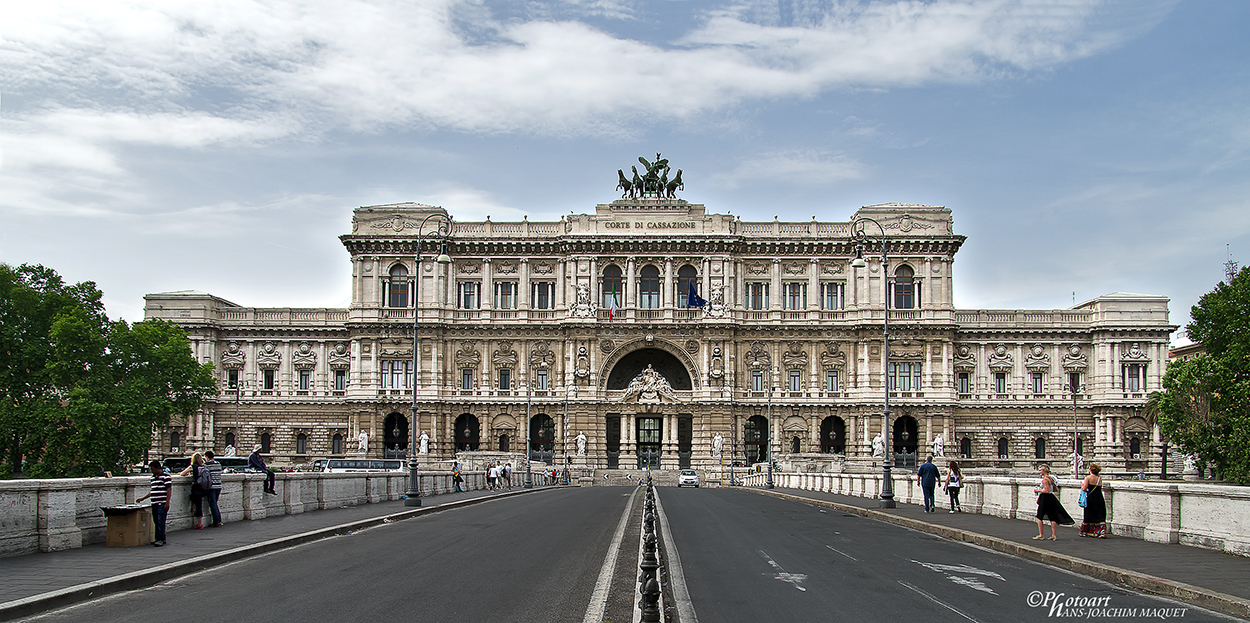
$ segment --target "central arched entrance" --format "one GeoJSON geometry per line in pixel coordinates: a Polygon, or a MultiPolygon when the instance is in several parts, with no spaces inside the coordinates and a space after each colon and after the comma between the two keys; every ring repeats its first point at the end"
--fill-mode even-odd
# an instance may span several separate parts
{"type": "Polygon", "coordinates": [[[383,458],[406,458],[409,445],[409,423],[405,416],[395,411],[384,418],[383,431],[383,458]]]}
{"type": "Polygon", "coordinates": [[[743,430],[744,449],[748,465],[764,462],[767,457],[767,441],[769,437],[768,422],[764,416],[754,415],[745,422],[743,430]]]}
{"type": "Polygon", "coordinates": [[[613,367],[608,377],[606,387],[610,390],[624,390],[635,377],[649,365],[665,379],[674,390],[691,390],[693,386],[690,374],[685,365],[673,354],[658,348],[642,348],[623,356],[613,367]]]}
{"type": "Polygon", "coordinates": [[[637,456],[639,469],[648,468],[657,470],[660,466],[662,451],[662,418],[650,416],[640,414],[636,419],[637,433],[637,456]]]}

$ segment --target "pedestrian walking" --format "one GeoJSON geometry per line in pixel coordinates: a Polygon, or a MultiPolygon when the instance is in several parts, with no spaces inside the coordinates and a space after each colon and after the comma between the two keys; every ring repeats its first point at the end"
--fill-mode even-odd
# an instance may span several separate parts
{"type": "Polygon", "coordinates": [[[151,476],[149,493],[137,499],[137,503],[150,498],[155,536],[152,546],[159,547],[166,545],[166,521],[172,489],[172,478],[164,469],[159,461],[153,460],[149,465],[151,476]]]}
{"type": "Polygon", "coordinates": [[[489,490],[495,490],[497,486],[497,479],[498,475],[497,466],[493,463],[488,465],[487,470],[487,486],[489,490]]]}
{"type": "Polygon", "coordinates": [[[1084,511],[1083,522],[1078,533],[1082,537],[1106,538],[1107,528],[1106,524],[1107,514],[1105,498],[1101,489],[1102,480],[1100,475],[1101,467],[1096,463],[1090,463],[1088,473],[1082,484],[1082,490],[1084,498],[1084,511]]]}
{"type": "Polygon", "coordinates": [[[220,462],[216,461],[214,452],[210,450],[205,453],[206,460],[205,467],[209,470],[211,483],[210,496],[207,498],[213,522],[208,527],[220,527],[223,525],[219,506],[219,499],[222,489],[222,478],[223,468],[220,462]]]}
{"type": "Polygon", "coordinates": [[[922,487],[925,510],[926,513],[932,513],[935,509],[935,491],[936,483],[940,477],[940,473],[938,469],[932,462],[932,455],[928,455],[926,459],[925,463],[921,465],[917,471],[917,482],[922,487]]]}
{"type": "Polygon", "coordinates": [[[260,454],[262,448],[262,444],[255,444],[253,451],[248,458],[248,466],[254,468],[262,470],[266,475],[266,479],[264,487],[265,492],[271,494],[276,495],[275,484],[275,475],[267,466],[260,454]]]}
{"type": "Polygon", "coordinates": [[[203,501],[211,496],[211,475],[204,466],[205,461],[202,455],[197,452],[192,455],[190,464],[178,475],[183,476],[191,475],[192,480],[190,491],[190,498],[195,521],[192,528],[198,530],[206,528],[203,522],[203,501]]]}
{"type": "Polygon", "coordinates": [[[452,472],[452,479],[454,487],[454,492],[462,492],[463,490],[461,486],[462,479],[461,472],[461,468],[459,463],[455,461],[452,472]]]}
{"type": "Polygon", "coordinates": [[[963,512],[959,500],[959,496],[962,484],[962,474],[957,461],[950,461],[944,487],[950,499],[950,513],[963,512]]]}
{"type": "Polygon", "coordinates": [[[1039,533],[1033,540],[1044,540],[1043,519],[1049,520],[1051,524],[1051,535],[1050,540],[1057,540],[1057,525],[1074,525],[1074,521],[1063,507],[1057,496],[1058,488],[1056,479],[1052,476],[1048,465],[1040,465],[1039,472],[1042,482],[1034,490],[1037,500],[1037,506],[1036,519],[1039,533]]]}
{"type": "Polygon", "coordinates": [[[511,474],[512,476],[512,468],[511,463],[507,463],[502,469],[504,482],[506,483],[506,487],[510,490],[512,487],[511,474]]]}

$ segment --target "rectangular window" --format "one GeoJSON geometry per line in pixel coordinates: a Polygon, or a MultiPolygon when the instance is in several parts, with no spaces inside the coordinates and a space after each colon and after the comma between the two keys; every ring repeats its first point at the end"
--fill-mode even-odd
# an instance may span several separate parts
{"type": "Polygon", "coordinates": [[[496,282],[494,285],[494,305],[496,309],[517,309],[517,282],[496,282]]]}
{"type": "Polygon", "coordinates": [[[1005,394],[1007,391],[1007,381],[1005,372],[995,372],[995,393],[1000,394],[1005,394]]]}
{"type": "Polygon", "coordinates": [[[545,310],[554,309],[555,288],[555,284],[551,282],[533,282],[531,285],[531,308],[545,310]]]}
{"type": "Polygon", "coordinates": [[[233,390],[238,389],[239,385],[239,371],[235,369],[230,369],[227,374],[227,388],[233,390]]]}
{"type": "Polygon", "coordinates": [[[1031,375],[1031,383],[1032,393],[1037,394],[1043,393],[1043,373],[1039,372],[1033,372],[1031,375]]]}
{"type": "Polygon", "coordinates": [[[470,368],[462,369],[461,390],[473,390],[473,370],[470,368]]]}
{"type": "Polygon", "coordinates": [[[836,370],[828,370],[826,373],[826,392],[839,392],[839,372],[836,370]]]}
{"type": "Polygon", "coordinates": [[[821,284],[821,305],[823,310],[841,310],[845,308],[845,283],[841,282],[825,282],[821,284]]]}
{"type": "Polygon", "coordinates": [[[747,309],[752,310],[765,310],[769,309],[769,284],[766,282],[755,282],[746,284],[746,299],[747,309]]]}
{"type": "Polygon", "coordinates": [[[334,370],[334,391],[345,391],[346,385],[346,370],[334,370]]]}
{"type": "Polygon", "coordinates": [[[510,369],[501,369],[497,371],[498,383],[498,389],[503,390],[510,390],[511,388],[510,369]]]}
{"type": "Polygon", "coordinates": [[[547,379],[548,381],[547,370],[539,370],[536,372],[535,389],[540,390],[547,390],[548,386],[547,379]]]}
{"type": "Polygon", "coordinates": [[[1073,372],[1068,374],[1068,381],[1069,385],[1067,389],[1071,393],[1078,393],[1081,391],[1080,382],[1080,372],[1073,372]]]}
{"type": "Polygon", "coordinates": [[[784,301],[785,309],[790,310],[804,310],[807,306],[807,284],[800,282],[792,282],[783,284],[784,301]]]}
{"type": "Polygon", "coordinates": [[[304,391],[308,391],[310,388],[310,380],[311,370],[299,370],[299,390],[304,391]]]}
{"type": "Polygon", "coordinates": [[[481,283],[474,281],[472,282],[459,282],[457,285],[458,292],[457,297],[458,307],[461,309],[480,309],[480,289],[481,283]]]}
{"type": "Polygon", "coordinates": [[[921,362],[892,362],[889,367],[888,374],[889,391],[897,391],[906,392],[919,391],[921,387],[921,362]]]}
{"type": "Polygon", "coordinates": [[[796,370],[791,370],[789,373],[789,392],[802,392],[801,372],[796,370]]]}
{"type": "Polygon", "coordinates": [[[751,372],[751,391],[756,392],[760,392],[764,391],[763,386],[763,372],[757,370],[751,372]]]}
{"type": "Polygon", "coordinates": [[[275,387],[275,370],[263,370],[263,390],[273,390],[275,387]]]}
{"type": "Polygon", "coordinates": [[[957,378],[957,391],[961,394],[970,394],[970,375],[966,372],[959,372],[957,378]]]}
{"type": "Polygon", "coordinates": [[[412,387],[412,362],[405,360],[382,360],[381,380],[383,389],[405,389],[412,387]]]}
{"type": "Polygon", "coordinates": [[[1140,392],[1144,391],[1146,366],[1143,364],[1128,364],[1123,366],[1123,385],[1126,392],[1140,392]]]}

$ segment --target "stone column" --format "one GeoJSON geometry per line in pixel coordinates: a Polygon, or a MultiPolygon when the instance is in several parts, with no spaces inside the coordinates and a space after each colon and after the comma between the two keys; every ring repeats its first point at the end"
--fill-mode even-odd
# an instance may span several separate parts
{"type": "Polygon", "coordinates": [[[674,290],[673,269],[673,263],[671,258],[666,258],[663,266],[664,270],[662,290],[660,300],[660,309],[676,307],[676,298],[674,290]]]}
{"type": "Polygon", "coordinates": [[[783,295],[781,287],[781,260],[778,258],[774,258],[772,264],[770,276],[770,293],[769,310],[780,310],[782,307],[782,299],[783,295]]]}
{"type": "Polygon", "coordinates": [[[815,311],[821,309],[821,296],[819,276],[820,272],[820,265],[818,260],[814,258],[809,261],[808,290],[807,309],[815,311]]]}
{"type": "Polygon", "coordinates": [[[531,306],[532,287],[529,263],[529,259],[524,257],[520,259],[519,279],[516,296],[517,296],[517,308],[523,310],[529,310],[531,306]]]}
{"type": "Polygon", "coordinates": [[[493,307],[493,269],[491,257],[483,259],[483,271],[481,298],[481,309],[490,311],[493,307]]]}

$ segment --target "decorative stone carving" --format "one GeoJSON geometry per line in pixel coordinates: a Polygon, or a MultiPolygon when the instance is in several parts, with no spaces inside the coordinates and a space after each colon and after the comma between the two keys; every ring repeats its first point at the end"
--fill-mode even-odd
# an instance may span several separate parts
{"type": "Polygon", "coordinates": [[[685,350],[689,353],[693,354],[698,352],[699,346],[699,341],[691,339],[687,341],[685,345],[685,350]]]}
{"type": "Polygon", "coordinates": [[[368,451],[368,432],[364,430],[361,430],[357,439],[358,448],[357,449],[359,454],[366,454],[368,451]]]}
{"type": "Polygon", "coordinates": [[[573,317],[578,318],[591,318],[595,317],[597,311],[597,307],[591,299],[589,286],[585,284],[578,284],[575,302],[570,307],[570,312],[573,317]]]}
{"type": "Polygon", "coordinates": [[[1049,371],[1051,366],[1050,355],[1046,353],[1042,344],[1035,344],[1030,347],[1030,351],[1026,358],[1025,367],[1031,371],[1036,372],[1045,372],[1049,371]]]}
{"type": "Polygon", "coordinates": [[[724,440],[723,436],[718,432],[713,439],[713,457],[720,457],[722,453],[724,440]]]}
{"type": "Polygon", "coordinates": [[[783,364],[786,369],[802,369],[806,367],[808,360],[808,356],[803,347],[802,342],[791,342],[787,351],[783,355],[783,364]]]}
{"type": "Polygon", "coordinates": [[[311,370],[315,367],[316,359],[316,353],[312,352],[311,345],[307,342],[301,342],[292,358],[293,367],[297,370],[311,370]]]}
{"type": "Polygon", "coordinates": [[[713,348],[712,354],[712,358],[709,370],[709,378],[715,381],[723,381],[724,375],[725,374],[721,348],[718,346],[713,348]]]}
{"type": "Polygon", "coordinates": [[[580,430],[576,440],[577,456],[585,456],[588,442],[587,436],[582,432],[580,430]]]}
{"type": "Polygon", "coordinates": [[[588,357],[588,349],[584,346],[579,346],[578,349],[577,359],[574,371],[575,378],[587,378],[590,373],[588,357]]]}
{"type": "Polygon", "coordinates": [[[825,261],[821,263],[821,270],[823,274],[830,275],[835,275],[843,273],[844,269],[844,265],[842,262],[832,261],[825,261]]]}
{"type": "Polygon", "coordinates": [[[884,229],[891,230],[897,230],[905,233],[917,229],[922,230],[933,229],[932,225],[915,219],[908,214],[905,214],[900,217],[883,223],[884,229]]]}
{"type": "Polygon", "coordinates": [[[762,275],[768,272],[768,265],[763,262],[757,261],[747,266],[747,272],[754,275],[762,275]]]}
{"type": "Polygon", "coordinates": [[[425,431],[421,431],[419,438],[419,453],[424,455],[429,453],[429,436],[425,431]]]}
{"type": "Polygon", "coordinates": [[[723,291],[724,287],[720,284],[711,285],[710,295],[704,308],[704,316],[710,318],[721,318],[725,316],[726,308],[724,301],[723,291]]]}
{"type": "Polygon", "coordinates": [[[481,268],[480,264],[473,262],[463,262],[458,265],[458,273],[467,275],[479,273],[481,268]]]}
{"type": "MultiPolygon", "coordinates": [[[[399,348],[390,349],[384,348],[380,350],[379,357],[381,359],[398,359],[411,360],[413,355],[411,347],[399,348]]],[[[427,353],[429,352],[427,344],[423,344],[423,352],[427,353]]]]}
{"type": "Polygon", "coordinates": [[[941,434],[936,434],[932,442],[932,453],[934,457],[944,457],[944,441],[941,434]]]}
{"type": "Polygon", "coordinates": [[[884,457],[884,439],[881,433],[878,433],[872,440],[872,457],[884,457]]]}
{"type": "Polygon", "coordinates": [[[257,364],[259,368],[263,370],[268,369],[276,370],[280,367],[281,357],[281,353],[277,351],[275,342],[269,341],[264,343],[261,351],[257,356],[257,364]]]}
{"type": "Polygon", "coordinates": [[[401,215],[396,214],[386,221],[376,222],[371,225],[371,229],[381,229],[390,230],[396,233],[400,233],[407,229],[416,229],[419,225],[417,222],[405,220],[401,215]]]}
{"type": "Polygon", "coordinates": [[[536,368],[549,368],[555,361],[555,354],[548,347],[546,342],[540,341],[532,344],[529,359],[530,365],[536,368]]]}
{"type": "Polygon", "coordinates": [[[847,361],[847,356],[841,351],[837,342],[830,342],[826,344],[827,351],[821,355],[821,363],[823,368],[827,370],[840,370],[844,368],[847,361]]]}
{"type": "Polygon", "coordinates": [[[350,366],[350,356],[348,352],[348,343],[337,343],[329,353],[328,362],[331,369],[348,369],[350,366]]]}
{"type": "Polygon", "coordinates": [[[609,354],[615,350],[616,346],[613,340],[609,339],[600,340],[600,346],[601,352],[605,354],[609,354]]]}
{"type": "Polygon", "coordinates": [[[660,404],[666,399],[675,403],[680,402],[668,381],[649,364],[646,368],[631,380],[624,393],[618,402],[624,402],[633,398],[638,404],[660,404]]]}
{"type": "Polygon", "coordinates": [[[535,274],[544,275],[550,274],[554,271],[554,267],[551,262],[541,261],[535,264],[532,269],[535,274]]]}
{"type": "Polygon", "coordinates": [[[514,274],[517,270],[517,264],[514,262],[509,260],[506,260],[495,263],[495,270],[500,274],[514,274]]]}
{"type": "Polygon", "coordinates": [[[807,267],[806,263],[800,262],[790,262],[785,265],[784,270],[786,274],[795,276],[807,274],[807,267]]]}
{"type": "Polygon", "coordinates": [[[988,365],[990,369],[996,372],[1010,372],[1014,366],[1014,357],[1012,353],[1008,352],[1007,346],[1003,344],[996,344],[988,358],[988,365]]]}
{"type": "Polygon", "coordinates": [[[746,362],[749,367],[753,368],[766,367],[771,365],[771,357],[766,347],[760,341],[752,342],[750,349],[746,354],[746,362]]]}
{"type": "Polygon", "coordinates": [[[226,369],[241,369],[245,366],[246,355],[240,348],[238,343],[233,341],[229,343],[226,351],[221,356],[222,367],[226,369]]]}
{"type": "Polygon", "coordinates": [[[1146,353],[1141,350],[1139,343],[1134,342],[1129,349],[1121,354],[1121,361],[1130,362],[1143,362],[1148,361],[1149,357],[1146,353]]]}
{"type": "Polygon", "coordinates": [[[505,368],[510,369],[514,368],[518,360],[518,356],[515,350],[513,350],[509,341],[500,341],[497,348],[492,355],[492,366],[497,369],[505,368]]]}
{"type": "Polygon", "coordinates": [[[959,372],[970,372],[975,369],[976,361],[976,356],[971,346],[965,344],[957,345],[953,365],[954,369],[959,372]]]}
{"type": "Polygon", "coordinates": [[[891,347],[890,354],[891,360],[918,360],[923,359],[923,348],[914,346],[904,346],[896,349],[891,347]]]}
{"type": "Polygon", "coordinates": [[[461,347],[455,354],[455,364],[458,369],[477,369],[480,363],[481,356],[474,346],[476,342],[473,340],[468,340],[461,343],[461,347]]]}
{"type": "Polygon", "coordinates": [[[1063,367],[1068,373],[1082,372],[1088,367],[1087,356],[1081,352],[1081,346],[1077,344],[1073,344],[1068,347],[1068,353],[1063,356],[1063,367]]]}

